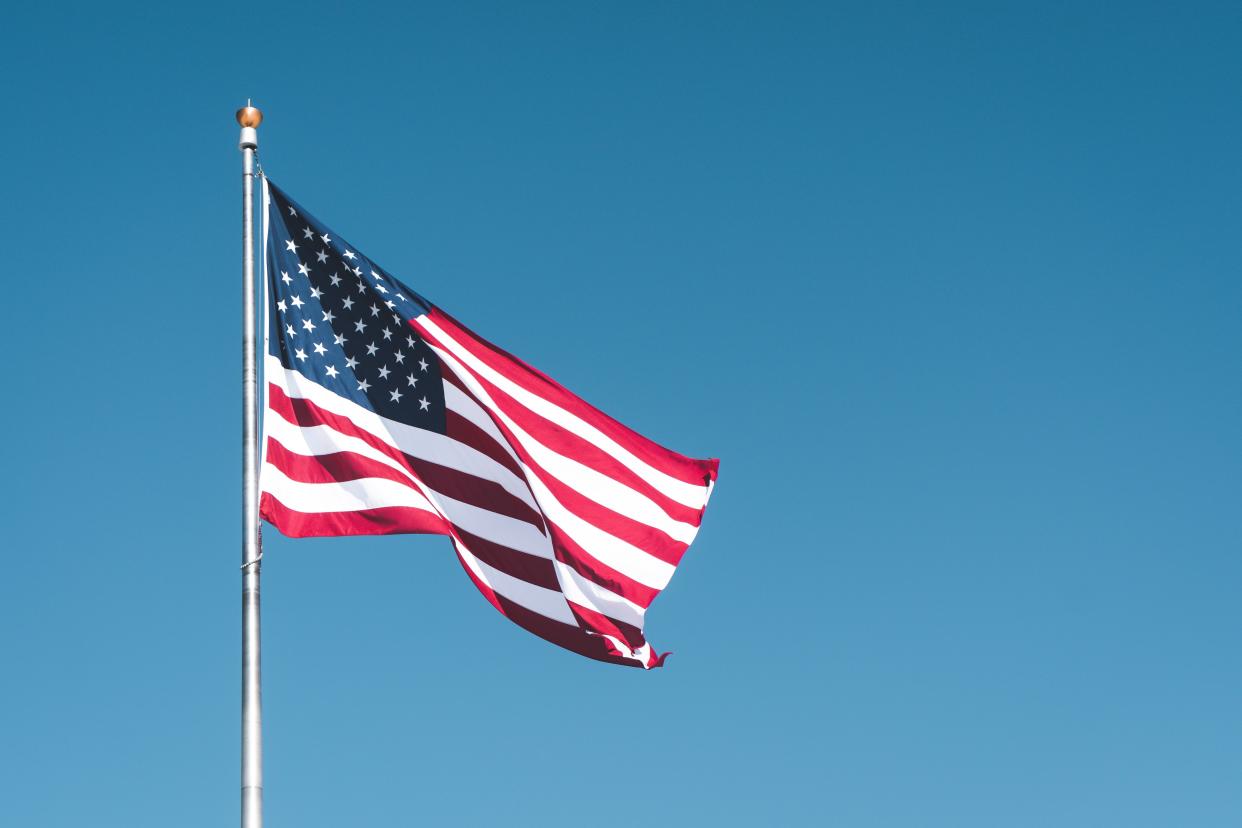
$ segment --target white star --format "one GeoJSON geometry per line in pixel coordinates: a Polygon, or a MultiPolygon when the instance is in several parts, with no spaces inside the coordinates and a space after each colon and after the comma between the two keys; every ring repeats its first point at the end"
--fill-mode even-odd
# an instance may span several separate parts
{"type": "Polygon", "coordinates": [[[430,402],[424,397],[419,400],[420,406],[420,410],[429,410],[430,402]]]}
{"type": "Polygon", "coordinates": [[[404,296],[402,294],[398,293],[397,295],[396,293],[396,299],[402,301],[406,301],[404,296]]]}
{"type": "Polygon", "coordinates": [[[296,307],[300,308],[304,303],[298,295],[293,295],[290,301],[296,307]]]}
{"type": "Polygon", "coordinates": [[[416,344],[415,338],[411,336],[407,336],[407,343],[409,347],[413,348],[416,344]]]}
{"type": "Polygon", "coordinates": [[[364,332],[366,327],[365,323],[361,320],[358,320],[355,324],[355,328],[356,332],[364,332]]]}
{"type": "Polygon", "coordinates": [[[391,300],[389,300],[385,302],[386,307],[390,310],[394,309],[395,305],[395,303],[391,300]]]}
{"type": "Polygon", "coordinates": [[[331,323],[335,318],[333,314],[329,311],[323,311],[323,321],[331,323]]]}
{"type": "Polygon", "coordinates": [[[324,355],[326,352],[326,347],[319,343],[314,344],[314,349],[317,355],[324,355]]]}
{"type": "Polygon", "coordinates": [[[376,305],[372,305],[370,309],[372,317],[378,316],[379,310],[376,305]]]}
{"type": "Polygon", "coordinates": [[[297,214],[296,210],[291,206],[288,206],[288,208],[290,216],[296,216],[297,214]]]}
{"type": "Polygon", "coordinates": [[[344,257],[352,260],[356,258],[354,253],[348,250],[343,253],[344,257]]]}
{"type": "Polygon", "coordinates": [[[309,227],[303,229],[304,237],[307,239],[314,239],[314,234],[309,227]]]}
{"type": "Polygon", "coordinates": [[[334,334],[334,344],[342,347],[347,340],[343,335],[339,334],[334,334]]]}
{"type": "Polygon", "coordinates": [[[300,274],[309,276],[309,269],[306,265],[299,263],[298,268],[300,274]]]}
{"type": "Polygon", "coordinates": [[[399,402],[402,395],[400,391],[395,388],[390,394],[391,401],[395,402],[399,402]]]}
{"type": "Polygon", "coordinates": [[[311,293],[312,297],[317,299],[322,296],[322,291],[312,285],[311,293]]]}
{"type": "Polygon", "coordinates": [[[389,373],[391,373],[387,367],[383,366],[378,372],[381,379],[386,379],[389,373]]]}
{"type": "Polygon", "coordinates": [[[291,284],[292,279],[286,271],[282,271],[282,281],[286,284],[291,284]]]}
{"type": "Polygon", "coordinates": [[[287,250],[290,252],[296,252],[297,246],[292,240],[286,240],[287,250]]]}
{"type": "Polygon", "coordinates": [[[331,243],[331,238],[326,234],[322,234],[321,238],[324,244],[326,245],[331,243]]]}
{"type": "Polygon", "coordinates": [[[299,348],[295,350],[295,355],[299,360],[304,361],[307,359],[307,356],[303,350],[299,348]]]}
{"type": "Polygon", "coordinates": [[[282,312],[287,312],[287,306],[284,300],[278,300],[277,305],[278,309],[282,312]]]}
{"type": "Polygon", "coordinates": [[[296,336],[296,332],[291,324],[287,324],[286,327],[287,334],[291,337],[296,336]]]}
{"type": "Polygon", "coordinates": [[[352,357],[348,357],[346,361],[347,367],[349,367],[351,370],[357,367],[358,361],[352,357]]]}
{"type": "Polygon", "coordinates": [[[428,364],[422,358],[419,361],[420,370],[424,372],[427,370],[428,364]]]}
{"type": "Polygon", "coordinates": [[[402,320],[398,314],[393,314],[393,320],[398,326],[402,326],[402,320]]]}
{"type": "Polygon", "coordinates": [[[398,364],[402,364],[405,357],[404,353],[400,351],[396,351],[394,355],[395,359],[398,364]]]}
{"type": "Polygon", "coordinates": [[[325,370],[325,372],[329,377],[334,378],[338,375],[339,371],[332,365],[328,365],[325,370]]]}
{"type": "Polygon", "coordinates": [[[333,273],[330,278],[331,285],[335,287],[339,284],[341,280],[339,275],[333,273]]]}
{"type": "Polygon", "coordinates": [[[360,294],[365,292],[367,288],[366,283],[362,281],[358,281],[358,293],[360,294]]]}
{"type": "Polygon", "coordinates": [[[318,262],[326,262],[328,258],[326,252],[321,250],[316,254],[318,262]]]}
{"type": "Polygon", "coordinates": [[[383,338],[386,340],[391,340],[392,333],[390,329],[385,328],[382,332],[383,338]]]}
{"type": "Polygon", "coordinates": [[[387,289],[381,284],[377,282],[375,287],[379,292],[386,294],[388,293],[387,289]]]}
{"type": "Polygon", "coordinates": [[[373,355],[377,352],[378,348],[374,343],[371,343],[366,346],[367,354],[369,356],[373,355]]]}
{"type": "Polygon", "coordinates": [[[310,319],[304,319],[302,323],[303,328],[309,332],[314,330],[315,326],[310,319]]]}
{"type": "Polygon", "coordinates": [[[369,390],[370,384],[363,380],[358,383],[358,390],[365,392],[369,390]]]}
{"type": "Polygon", "coordinates": [[[412,374],[407,376],[407,381],[409,386],[416,386],[417,382],[417,378],[412,374]]]}
{"type": "Polygon", "coordinates": [[[351,309],[354,302],[351,298],[347,297],[343,300],[343,307],[347,310],[351,309]]]}
{"type": "Polygon", "coordinates": [[[356,276],[361,277],[362,273],[361,267],[357,267],[353,269],[353,272],[356,276]]]}

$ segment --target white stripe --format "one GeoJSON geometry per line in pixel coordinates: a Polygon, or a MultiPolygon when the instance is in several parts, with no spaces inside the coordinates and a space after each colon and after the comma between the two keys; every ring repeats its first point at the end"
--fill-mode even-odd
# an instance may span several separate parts
{"type": "Polygon", "coordinates": [[[429,332],[471,368],[531,411],[581,437],[609,454],[671,499],[695,509],[702,509],[706,499],[705,486],[681,481],[651,466],[592,425],[572,413],[529,391],[505,377],[477,358],[440,328],[427,314],[414,318],[414,324],[429,332]]]}
{"type": "Polygon", "coordinates": [[[651,555],[644,550],[610,534],[577,516],[563,506],[537,477],[528,471],[531,486],[548,519],[591,555],[606,565],[653,589],[661,590],[666,587],[675,570],[675,566],[651,555]]]}
{"type": "MultiPolygon", "coordinates": [[[[340,452],[351,452],[372,460],[398,472],[420,489],[432,506],[455,525],[469,532],[513,549],[515,537],[529,533],[530,525],[465,504],[431,490],[400,464],[360,439],[334,431],[329,426],[299,427],[274,414],[268,424],[268,437],[295,454],[309,457],[340,452]]],[[[644,608],[586,579],[564,564],[557,562],[556,567],[559,581],[566,596],[574,602],[642,629],[644,608]]],[[[521,550],[549,560],[554,558],[550,543],[540,535],[529,548],[521,550]]],[[[275,484],[278,488],[291,480],[276,466],[270,467],[285,479],[275,484]]],[[[291,508],[282,495],[272,490],[273,495],[291,508]]],[[[325,511],[353,511],[347,508],[334,508],[325,511]]],[[[327,486],[334,484],[301,484],[327,486]]]]}
{"type": "Polygon", "coordinates": [[[520,459],[511,446],[507,437],[501,432],[485,409],[480,406],[474,399],[450,382],[442,380],[446,408],[452,410],[480,429],[498,443],[503,450],[516,462],[520,459]]]}
{"type": "MultiPolygon", "coordinates": [[[[544,515],[598,560],[640,582],[656,589],[664,589],[676,567],[598,528],[574,514],[563,506],[530,468],[522,463],[522,469],[544,515]]],[[[428,343],[449,368],[510,428],[519,431],[513,422],[495,406],[488,393],[474,376],[464,370],[454,357],[441,349],[428,343]]]]}
{"type": "Polygon", "coordinates": [[[571,568],[559,561],[555,565],[559,583],[566,598],[571,601],[587,608],[592,609],[610,618],[630,624],[642,630],[645,610],[637,604],[583,577],[571,568]]]}
{"type": "MultiPolygon", "coordinates": [[[[461,529],[505,547],[550,560],[554,558],[550,539],[530,523],[452,498],[433,489],[419,478],[361,440],[339,433],[325,426],[302,428],[289,423],[275,414],[269,424],[268,437],[295,454],[308,457],[346,451],[358,454],[381,463],[402,473],[439,514],[461,529]]],[[[362,478],[359,480],[400,485],[382,478],[362,478]]],[[[322,511],[349,511],[349,508],[330,508],[322,511]]],[[[268,466],[279,471],[278,467],[269,460],[268,466]]],[[[327,486],[344,484],[303,484],[327,486]]]]}
{"type": "Polygon", "coordinates": [[[268,355],[265,364],[267,379],[285,391],[289,397],[307,399],[320,408],[349,420],[354,426],[406,454],[495,482],[538,512],[538,507],[524,481],[507,468],[490,457],[466,444],[430,430],[410,426],[381,416],[333,392],[293,370],[284,368],[278,358],[268,355]]]}
{"type": "MultiPolygon", "coordinates": [[[[689,545],[699,530],[694,525],[673,519],[656,503],[640,492],[571,458],[565,456],[545,446],[518,426],[502,412],[498,411],[506,425],[531,456],[548,474],[597,503],[624,516],[663,532],[673,540],[689,545]]],[[[483,428],[481,421],[486,421],[495,439],[507,443],[495,425],[476,401],[451,383],[444,381],[446,406],[483,428]]]]}
{"type": "Polygon", "coordinates": [[[354,481],[325,483],[305,483],[292,479],[270,462],[263,467],[263,492],[270,494],[290,509],[308,514],[357,511],[389,507],[407,507],[439,514],[427,499],[417,491],[397,482],[376,478],[366,478],[354,481]]]}
{"type": "Polygon", "coordinates": [[[532,584],[496,569],[475,557],[458,539],[454,538],[453,542],[466,565],[477,578],[498,594],[536,613],[576,628],[578,624],[561,593],[532,584]]]}
{"type": "Polygon", "coordinates": [[[428,489],[424,486],[424,492],[441,513],[457,527],[503,547],[550,560],[554,558],[551,539],[545,536],[530,523],[455,499],[428,489]]]}
{"type": "Polygon", "coordinates": [[[303,427],[290,422],[277,412],[272,411],[266,424],[265,435],[296,454],[311,456],[345,452],[357,454],[399,472],[413,483],[417,479],[410,471],[392,458],[359,438],[338,432],[326,425],[303,427]]]}

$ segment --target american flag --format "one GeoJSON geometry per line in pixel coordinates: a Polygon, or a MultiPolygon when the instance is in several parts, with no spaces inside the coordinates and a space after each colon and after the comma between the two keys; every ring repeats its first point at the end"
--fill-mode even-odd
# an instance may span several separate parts
{"type": "Polygon", "coordinates": [[[266,403],[261,480],[261,516],[291,537],[424,533],[448,535],[465,571],[485,598],[508,619],[555,644],[598,660],[650,669],[663,663],[644,636],[644,613],[670,578],[699,527],[717,474],[718,460],[695,460],[663,448],[592,407],[531,366],[477,336],[375,264],[265,179],[266,403]]]}

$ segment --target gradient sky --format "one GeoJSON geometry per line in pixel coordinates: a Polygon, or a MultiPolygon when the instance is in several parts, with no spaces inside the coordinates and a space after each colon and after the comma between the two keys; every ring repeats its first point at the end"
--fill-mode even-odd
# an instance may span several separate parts
{"type": "Polygon", "coordinates": [[[250,95],[265,112],[260,159],[275,182],[409,285],[634,428],[685,454],[722,457],[720,481],[698,540],[647,619],[650,639],[673,657],[651,674],[592,663],[515,628],[480,599],[443,537],[291,540],[266,531],[264,618],[267,813],[269,826],[407,825],[1198,826],[1242,825],[1242,607],[1242,96],[1242,15],[1237,4],[745,3],[326,4],[21,4],[5,11],[4,363],[0,709],[0,824],[216,827],[237,820],[239,701],[239,163],[233,112],[250,95]]]}

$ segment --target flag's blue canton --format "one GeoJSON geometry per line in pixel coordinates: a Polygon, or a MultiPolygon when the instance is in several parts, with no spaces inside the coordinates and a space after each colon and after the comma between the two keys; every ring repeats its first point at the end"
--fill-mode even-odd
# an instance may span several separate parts
{"type": "Polygon", "coordinates": [[[271,304],[268,309],[269,352],[284,365],[336,393],[393,420],[443,433],[445,429],[445,404],[438,359],[408,322],[429,309],[427,302],[385,272],[302,209],[268,181],[270,194],[267,265],[271,304]]]}

